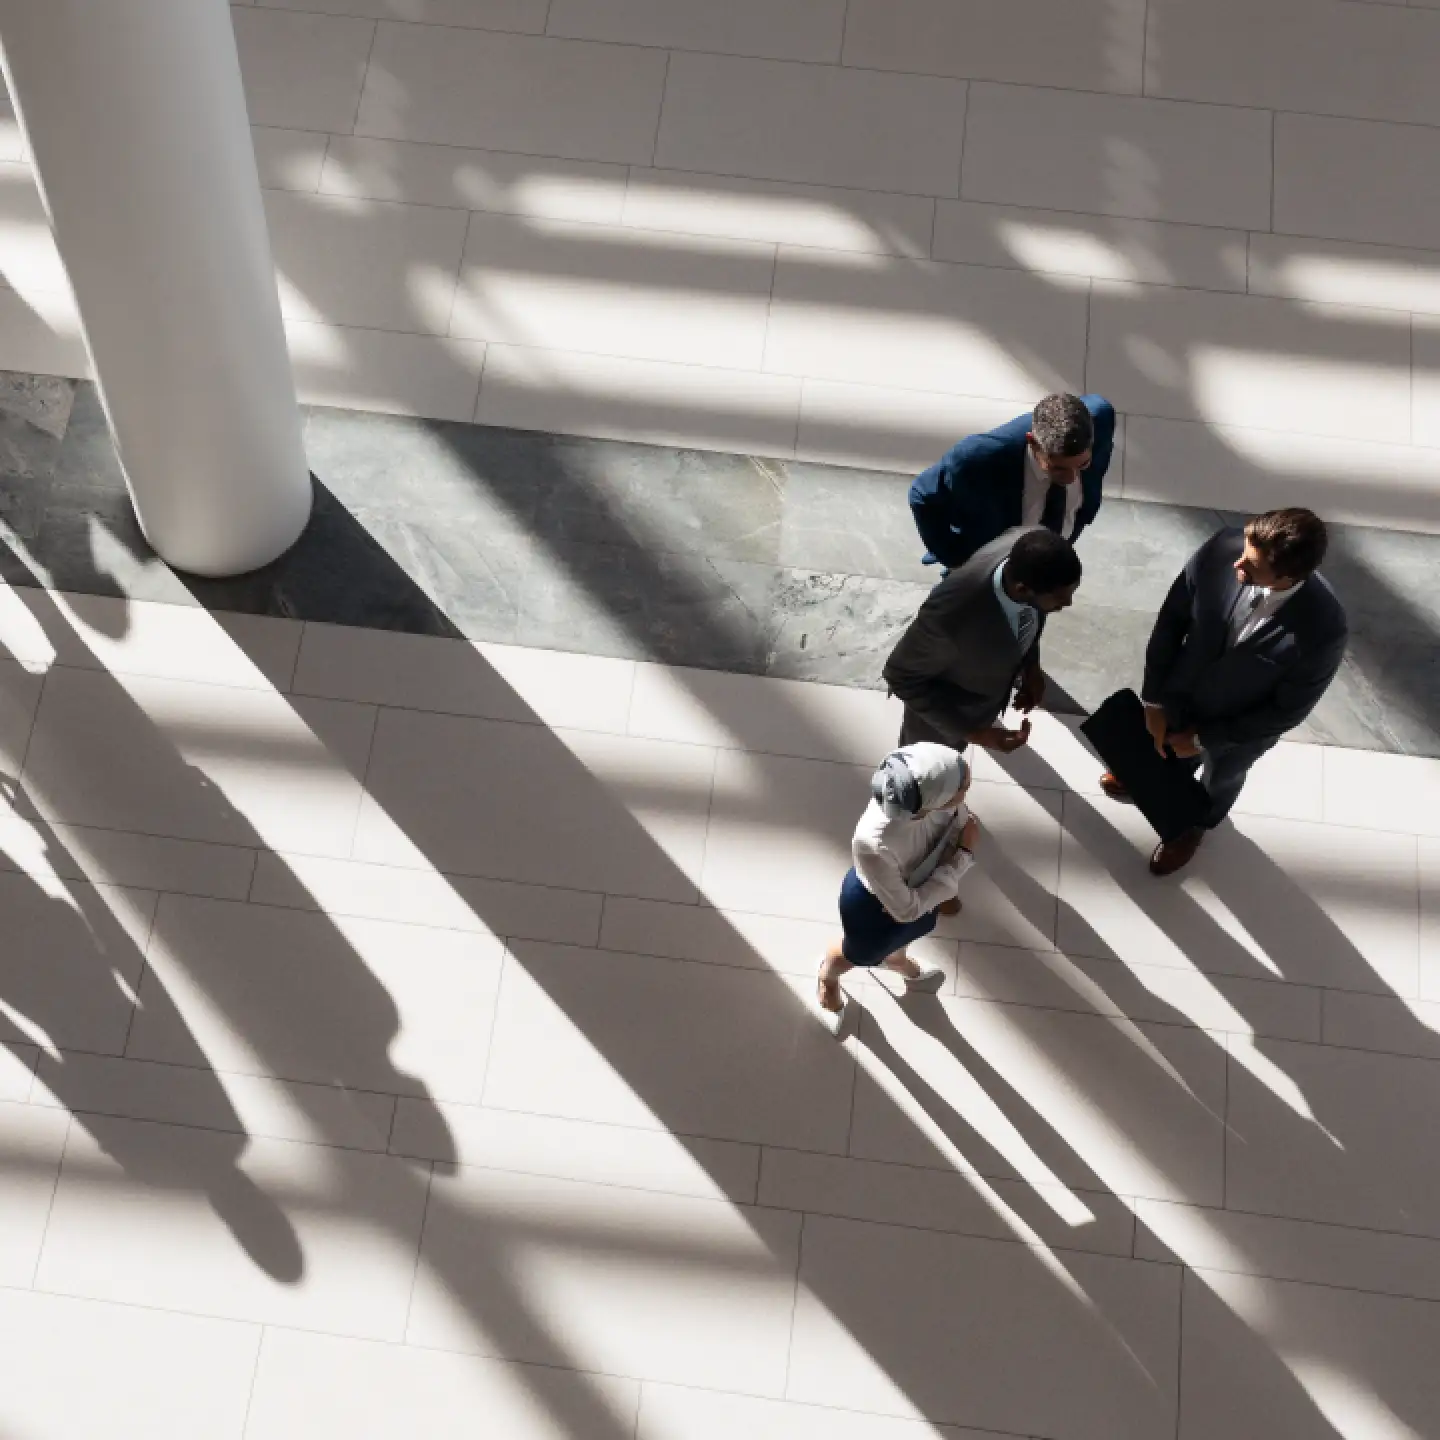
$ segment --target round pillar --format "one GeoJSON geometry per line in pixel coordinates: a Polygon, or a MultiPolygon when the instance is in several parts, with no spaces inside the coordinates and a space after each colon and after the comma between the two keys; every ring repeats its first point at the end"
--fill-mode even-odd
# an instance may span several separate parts
{"type": "Polygon", "coordinates": [[[74,291],[93,368],[142,529],[157,553],[174,567],[209,577],[244,573],[277,558],[299,537],[309,517],[311,489],[229,8],[224,0],[0,0],[0,36],[4,73],[34,160],[50,221],[74,291]]]}

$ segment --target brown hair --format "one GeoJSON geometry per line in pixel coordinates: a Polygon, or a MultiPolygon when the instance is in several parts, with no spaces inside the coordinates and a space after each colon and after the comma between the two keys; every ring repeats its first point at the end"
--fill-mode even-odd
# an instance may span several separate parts
{"type": "Polygon", "coordinates": [[[1263,556],[1281,579],[1303,580],[1320,567],[1327,551],[1328,535],[1324,523],[1311,510],[1300,508],[1286,508],[1268,512],[1252,519],[1246,527],[1246,537],[1263,556]]]}

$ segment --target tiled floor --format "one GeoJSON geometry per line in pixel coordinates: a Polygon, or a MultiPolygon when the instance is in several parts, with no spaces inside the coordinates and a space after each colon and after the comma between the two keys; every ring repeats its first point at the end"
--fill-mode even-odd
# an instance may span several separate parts
{"type": "Polygon", "coordinates": [[[981,764],[973,798],[986,838],[964,911],[924,944],[949,977],[938,998],[906,998],[862,978],[856,1032],[837,1045],[806,1007],[869,764],[891,745],[896,715],[876,692],[128,601],[0,589],[6,814],[0,823],[0,1332],[7,1358],[0,1432],[42,1440],[89,1434],[252,1440],[499,1434],[510,1440],[829,1440],[1235,1440],[1420,1440],[1440,1413],[1440,1172],[1431,1143],[1440,1113],[1440,955],[1433,915],[1440,851],[1424,796],[1440,784],[1440,761],[1287,744],[1260,767],[1236,817],[1178,882],[1146,875],[1144,827],[1096,793],[1094,765],[1070,724],[1043,716],[1031,754],[981,764]]]}
{"type": "MultiPolygon", "coordinates": [[[[545,431],[618,437],[905,471],[927,464],[964,429],[1061,386],[1105,391],[1126,416],[1124,464],[1111,489],[1128,497],[1241,509],[1305,500],[1338,520],[1440,533],[1440,99],[1440,6],[1428,0],[414,0],[240,0],[232,9],[297,379],[307,401],[545,431]]],[[[0,142],[0,369],[84,375],[76,317],[14,119],[3,120],[0,142]]]]}

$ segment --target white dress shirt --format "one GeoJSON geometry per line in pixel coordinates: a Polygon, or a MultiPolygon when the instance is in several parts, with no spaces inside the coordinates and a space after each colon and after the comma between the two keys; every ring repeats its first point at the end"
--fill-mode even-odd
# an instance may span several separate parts
{"type": "MultiPolygon", "coordinates": [[[[1022,523],[1029,528],[1040,525],[1047,497],[1052,481],[1038,466],[1032,448],[1026,447],[1024,489],[1022,503],[1022,523]]],[[[1083,501],[1083,486],[1078,476],[1073,482],[1063,487],[1065,492],[1065,508],[1060,533],[1066,539],[1073,538],[1077,513],[1083,501]]]]}
{"type": "Polygon", "coordinates": [[[961,878],[974,864],[973,854],[958,849],[952,859],[937,864],[927,879],[912,889],[909,879],[944,839],[963,828],[970,815],[963,803],[915,817],[890,818],[873,799],[857,826],[852,843],[852,858],[857,877],[893,919],[902,924],[916,921],[956,895],[961,878]]]}
{"type": "Polygon", "coordinates": [[[1300,590],[1305,582],[1303,580],[1287,589],[1277,590],[1252,585],[1243,587],[1231,618],[1230,627],[1230,648],[1237,646],[1250,636],[1255,630],[1278,612],[1282,606],[1300,590]]]}

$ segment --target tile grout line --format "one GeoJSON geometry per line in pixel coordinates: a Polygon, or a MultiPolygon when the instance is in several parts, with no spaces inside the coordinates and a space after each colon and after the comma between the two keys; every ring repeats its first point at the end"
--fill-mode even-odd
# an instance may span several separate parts
{"type": "Polygon", "coordinates": [[[848,68],[844,59],[848,37],[848,26],[851,16],[852,0],[845,0],[840,36],[839,50],[834,63],[841,68],[848,68]]]}
{"type": "Polygon", "coordinates": [[[401,1328],[401,1339],[398,1343],[403,1346],[409,1344],[409,1328],[422,1260],[426,1226],[435,1183],[435,1162],[429,1162],[427,1166],[427,1176],[424,1201],[417,1233],[416,1248],[410,1291],[407,1301],[404,1322],[401,1328]]]}
{"type": "MultiPolygon", "coordinates": [[[[477,1093],[477,1106],[484,1108],[495,1047],[495,1041],[503,997],[504,984],[512,963],[519,964],[512,947],[512,940],[504,937],[501,941],[501,952],[499,972],[496,983],[491,1022],[487,1038],[484,1064],[477,1093]]],[[[398,1098],[396,1108],[398,1115],[398,1098]]]]}
{"type": "Polygon", "coordinates": [[[325,173],[329,163],[331,144],[335,137],[331,132],[326,132],[324,145],[321,156],[321,164],[317,177],[315,190],[311,193],[318,195],[326,193],[323,188],[325,179],[325,173]]]}
{"type": "Polygon", "coordinates": [[[378,39],[379,20],[372,21],[372,33],[364,67],[361,74],[361,81],[357,91],[355,111],[349,133],[352,136],[356,134],[365,92],[368,85],[369,75],[374,53],[378,39]]]}
{"type": "MultiPolygon", "coordinates": [[[[665,51],[665,66],[660,101],[657,110],[656,125],[649,168],[654,169],[658,167],[658,147],[663,125],[664,110],[668,93],[668,85],[673,51],[667,47],[665,51]]],[[[628,194],[628,166],[627,168],[627,196],[628,194]]]]}
{"type": "Polygon", "coordinates": [[[1235,1061],[1227,1039],[1223,1049],[1223,1085],[1220,1168],[1221,1176],[1221,1197],[1220,1210],[1225,1211],[1229,1210],[1228,1195],[1228,1157],[1230,1146],[1231,1123],[1230,1116],[1231,1082],[1231,1071],[1235,1061]]]}
{"type": "Polygon", "coordinates": [[[792,1294],[792,1307],[788,1332],[787,1351],[781,1390],[781,1396],[788,1400],[798,1312],[798,1304],[803,1272],[803,1256],[805,1241],[807,1213],[801,1211],[799,1230],[797,1241],[797,1253],[792,1294]]]}
{"type": "Polygon", "coordinates": [[[478,373],[474,403],[472,409],[472,423],[477,424],[483,423],[480,419],[486,374],[493,349],[493,342],[485,341],[478,373]]]}
{"type": "Polygon", "coordinates": [[[239,1434],[240,1440],[244,1440],[248,1433],[250,1419],[266,1337],[271,1327],[266,1322],[260,1322],[255,1356],[250,1385],[239,1434]]]}
{"type": "MultiPolygon", "coordinates": [[[[961,201],[965,198],[964,175],[970,135],[969,108],[973,83],[966,80],[962,104],[960,146],[960,155],[957,178],[956,198],[961,201]]],[[[933,259],[934,227],[932,227],[932,257],[933,259]]],[[[938,198],[936,198],[937,222],[938,224],[938,198]]]]}
{"type": "Polygon", "coordinates": [[[1181,1440],[1183,1416],[1184,1317],[1185,1295],[1191,1272],[1189,1266],[1182,1263],[1181,1267],[1177,1314],[1177,1356],[1175,1440],[1181,1440]]]}
{"type": "MultiPolygon", "coordinates": [[[[1277,176],[1277,140],[1278,118],[1276,111],[1270,110],[1269,115],[1270,143],[1269,212],[1269,233],[1275,234],[1275,223],[1277,176]]],[[[1247,272],[1247,290],[1248,288],[1248,270],[1247,272]]]]}
{"type": "Polygon", "coordinates": [[[30,1293],[47,1293],[36,1288],[48,1238],[48,1233],[70,1143],[76,1123],[75,1115],[67,1110],[65,1128],[60,1147],[60,1153],[47,1205],[45,1218],[28,1289],[30,1293]]]}
{"type": "Polygon", "coordinates": [[[1145,0],[1141,26],[1142,45],[1140,79],[1140,96],[1148,99],[1148,47],[1150,20],[1150,0],[1145,0]]]}

